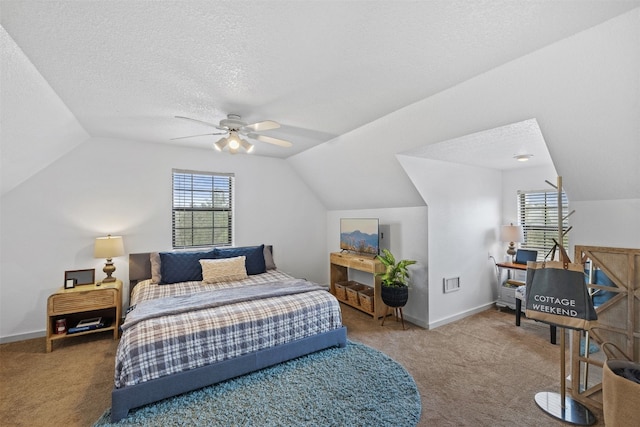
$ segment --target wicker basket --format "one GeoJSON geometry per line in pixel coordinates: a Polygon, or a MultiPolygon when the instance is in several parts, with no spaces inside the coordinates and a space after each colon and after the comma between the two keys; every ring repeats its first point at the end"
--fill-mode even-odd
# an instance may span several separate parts
{"type": "Polygon", "coordinates": [[[358,292],[359,303],[362,309],[370,313],[374,313],[374,289],[368,286],[358,292]]]}
{"type": "Polygon", "coordinates": [[[354,283],[346,287],[346,289],[347,299],[350,304],[355,306],[359,306],[358,292],[366,287],[365,285],[356,282],[352,282],[354,283]]]}
{"type": "Polygon", "coordinates": [[[343,282],[336,282],[334,285],[335,291],[335,295],[337,299],[343,301],[348,301],[346,291],[347,287],[358,284],[354,281],[345,281],[343,282]]]}

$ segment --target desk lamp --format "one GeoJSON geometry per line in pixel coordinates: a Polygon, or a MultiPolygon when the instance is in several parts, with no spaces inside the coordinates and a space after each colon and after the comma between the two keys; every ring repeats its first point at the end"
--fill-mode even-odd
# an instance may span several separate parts
{"type": "Polygon", "coordinates": [[[521,226],[511,224],[509,225],[502,226],[501,231],[501,240],[505,242],[509,242],[509,246],[507,250],[507,254],[511,256],[511,262],[513,262],[516,254],[515,242],[524,242],[523,230],[521,226]]]}

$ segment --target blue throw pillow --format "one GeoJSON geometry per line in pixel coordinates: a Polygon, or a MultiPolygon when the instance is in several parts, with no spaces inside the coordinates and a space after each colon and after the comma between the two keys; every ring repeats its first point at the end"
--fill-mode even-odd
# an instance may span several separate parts
{"type": "Polygon", "coordinates": [[[254,275],[264,273],[266,272],[266,266],[264,256],[264,245],[259,246],[228,248],[214,248],[215,258],[221,259],[222,258],[228,258],[240,256],[245,256],[246,258],[245,265],[248,275],[254,275]]]}
{"type": "MultiPolygon", "coordinates": [[[[604,290],[597,290],[593,295],[592,300],[594,307],[598,307],[606,302],[615,296],[616,294],[615,292],[604,290]]],[[[593,279],[593,283],[610,287],[618,287],[601,269],[597,269],[593,279]]],[[[586,269],[584,273],[587,273],[586,269]]]]}
{"type": "Polygon", "coordinates": [[[161,264],[161,284],[169,284],[190,281],[202,281],[202,271],[199,259],[215,259],[215,254],[214,250],[204,252],[160,252],[161,264]]]}

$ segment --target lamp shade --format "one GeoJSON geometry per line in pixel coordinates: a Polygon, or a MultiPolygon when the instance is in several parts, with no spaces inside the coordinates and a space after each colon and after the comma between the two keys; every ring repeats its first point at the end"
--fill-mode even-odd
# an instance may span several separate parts
{"type": "Polygon", "coordinates": [[[214,147],[217,151],[221,151],[227,146],[228,142],[226,138],[226,137],[221,138],[221,139],[214,143],[214,147]]]}
{"type": "Polygon", "coordinates": [[[121,236],[113,236],[109,235],[105,237],[100,237],[96,238],[94,249],[94,258],[104,258],[109,259],[115,257],[124,255],[124,251],[123,240],[121,236]]]}
{"type": "Polygon", "coordinates": [[[254,147],[254,145],[245,140],[241,139],[240,140],[241,146],[244,148],[247,153],[251,153],[253,151],[254,147]]]}
{"type": "Polygon", "coordinates": [[[508,225],[502,226],[501,231],[501,240],[505,242],[524,242],[524,236],[522,227],[516,225],[510,224],[512,225],[508,225]]]}

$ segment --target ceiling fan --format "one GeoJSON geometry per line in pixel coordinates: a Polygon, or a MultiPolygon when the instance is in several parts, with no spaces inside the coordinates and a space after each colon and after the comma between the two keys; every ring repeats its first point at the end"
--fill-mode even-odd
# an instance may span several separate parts
{"type": "Polygon", "coordinates": [[[211,123],[183,116],[174,116],[177,118],[192,121],[216,128],[222,132],[216,132],[173,138],[170,140],[175,140],[202,136],[211,135],[228,135],[214,143],[214,149],[221,151],[228,147],[230,153],[235,154],[242,147],[247,153],[251,153],[255,147],[253,145],[239,136],[242,136],[282,147],[291,147],[292,143],[285,140],[256,133],[279,128],[281,126],[277,122],[269,120],[248,124],[241,120],[241,116],[236,114],[228,114],[226,119],[222,119],[218,125],[211,123]]]}

